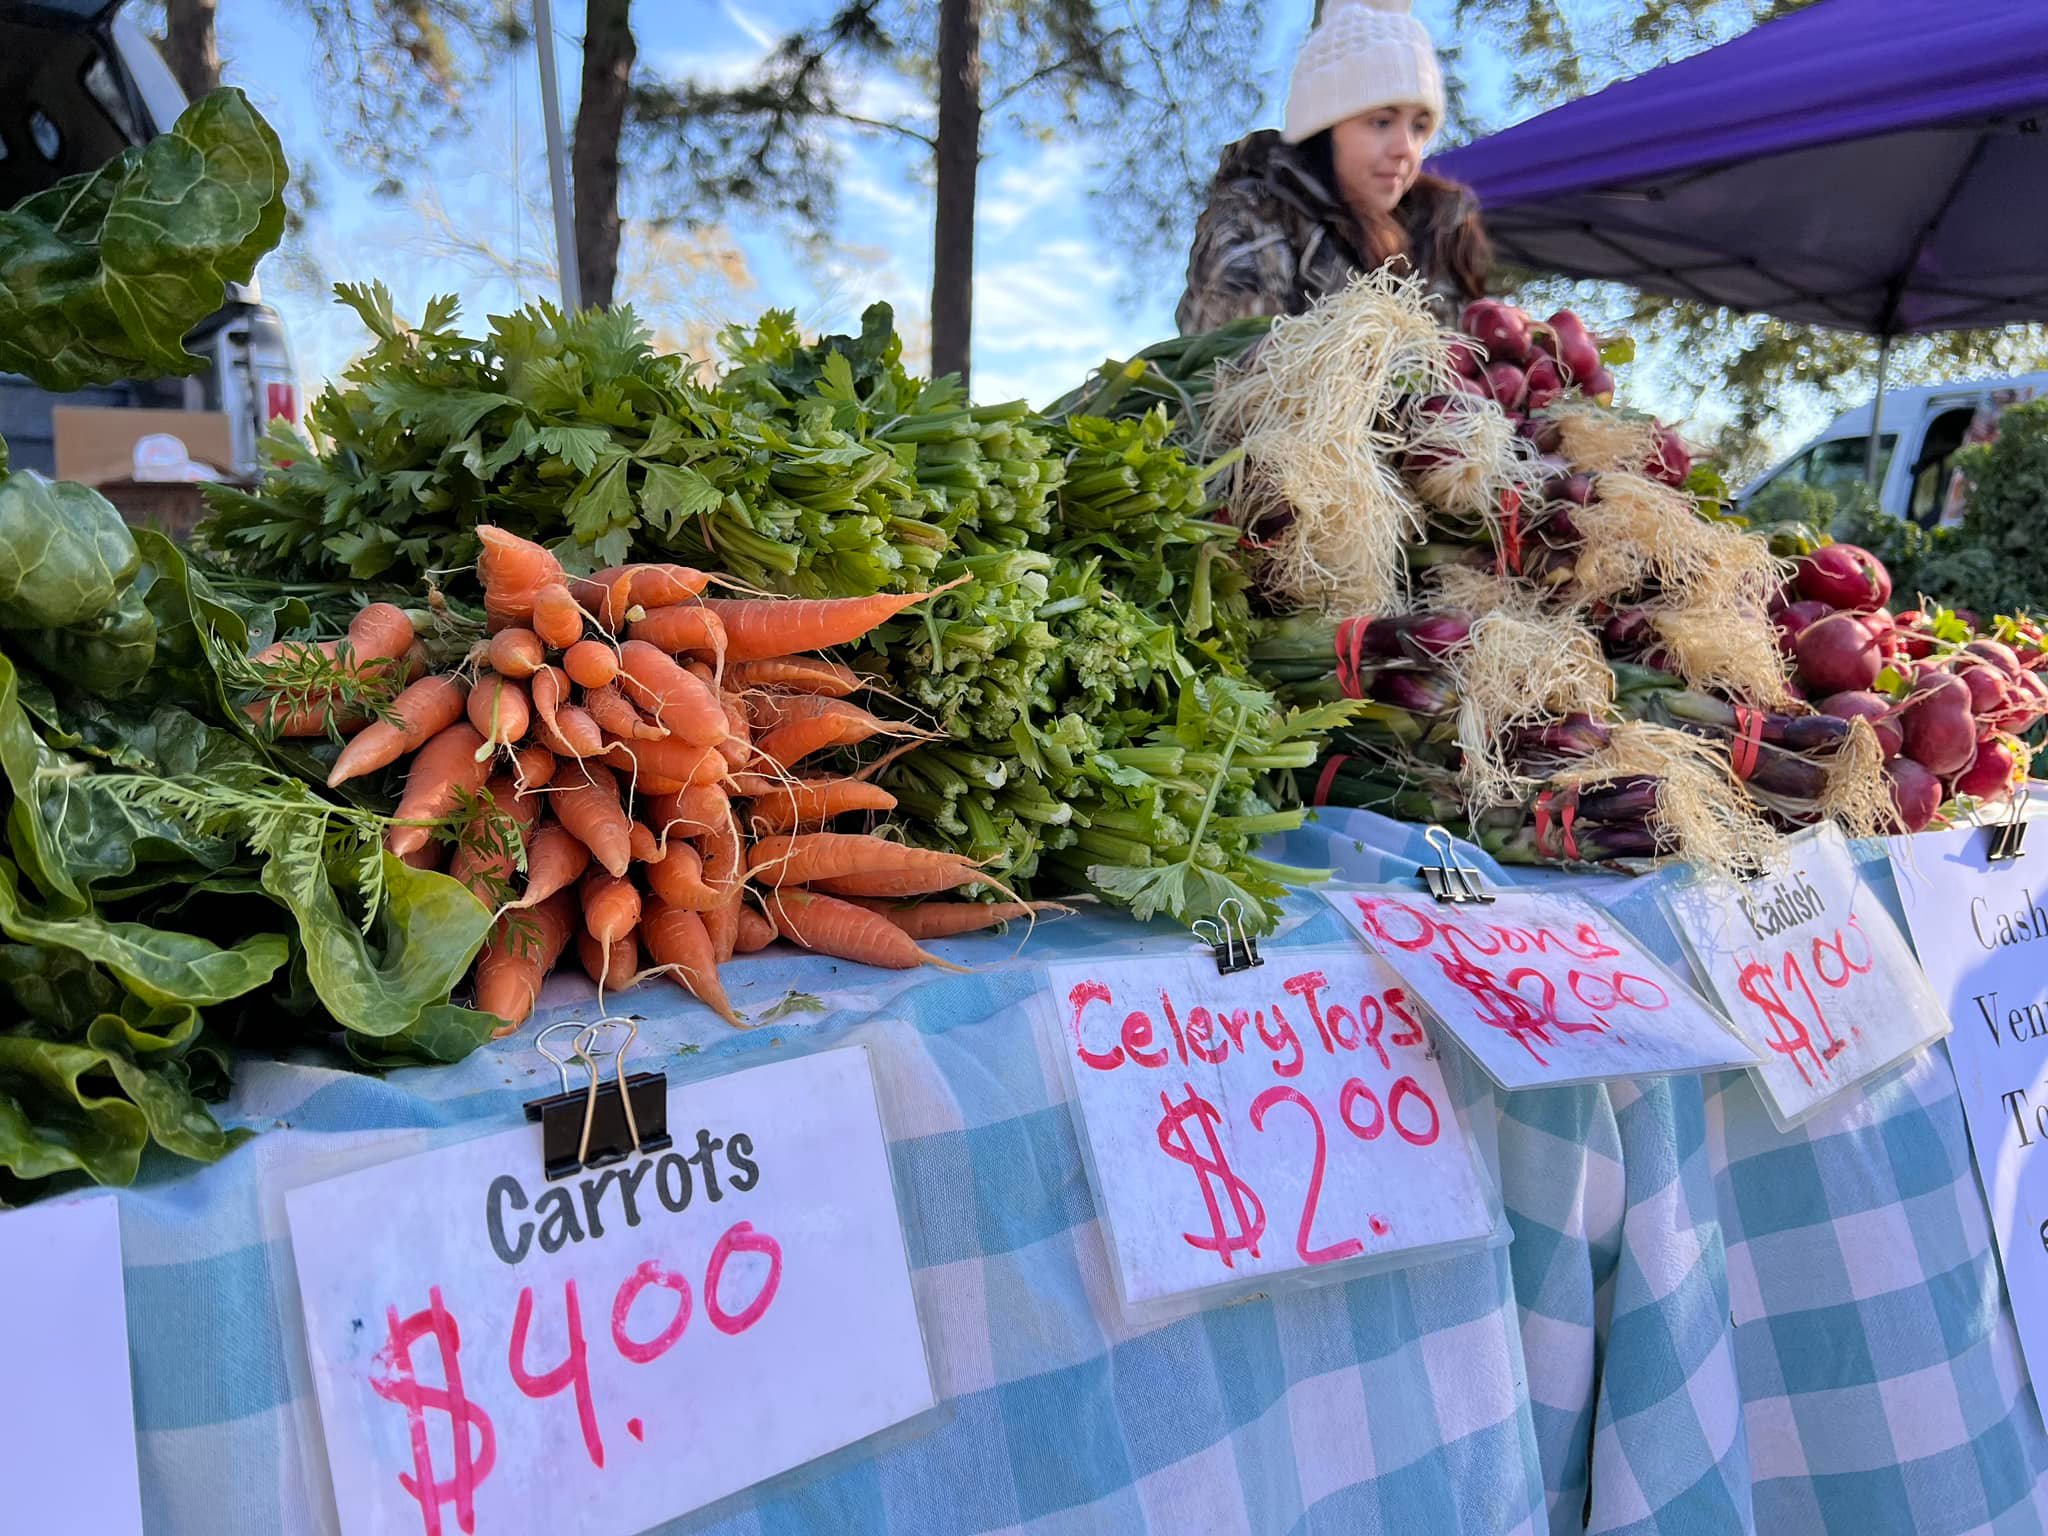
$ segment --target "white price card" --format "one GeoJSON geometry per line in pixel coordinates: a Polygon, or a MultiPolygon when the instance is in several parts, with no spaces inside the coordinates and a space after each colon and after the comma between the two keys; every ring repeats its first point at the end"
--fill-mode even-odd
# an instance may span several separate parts
{"type": "Polygon", "coordinates": [[[1139,1311],[1181,1294],[1242,1288],[1245,1282],[1409,1263],[1489,1239],[1496,1222],[1491,1189],[1457,1115],[1433,1050],[1398,977],[1368,954],[1354,949],[1291,951],[1268,947],[1262,965],[1224,976],[1210,953],[1066,962],[1049,967],[1060,1049],[1069,1062],[1090,1171],[1126,1309],[1139,1311]]]}
{"type": "Polygon", "coordinates": [[[1442,904],[1420,890],[1326,890],[1325,895],[1503,1090],[1753,1066],[1758,1058],[1715,1011],[1600,909],[1571,896],[1510,889],[1498,891],[1490,904],[1442,904]]]}
{"type": "Polygon", "coordinates": [[[934,1402],[867,1051],[832,1049],[669,1089],[669,1150],[550,1183],[543,1175],[541,1128],[528,1125],[291,1191],[286,1205],[338,1516],[345,1535],[560,1532],[628,1536],[912,1418],[934,1402]]]}
{"type": "Polygon", "coordinates": [[[1891,862],[1912,936],[1928,978],[1956,1028],[1947,1041],[1976,1165],[1989,1210],[2024,1356],[2036,1387],[2048,1370],[2048,858],[2039,847],[2017,861],[1989,862],[1990,830],[1964,827],[1890,839],[1891,862]]]}
{"type": "Polygon", "coordinates": [[[1779,1130],[1789,1130],[1863,1082],[1919,1052],[1949,1032],[1948,1019],[1903,934],[1864,880],[1843,832],[1830,822],[1788,841],[1785,859],[1775,869],[1744,885],[1706,873],[1665,896],[1677,930],[1739,1034],[1761,1057],[1751,1074],[1779,1130]]]}
{"type": "Polygon", "coordinates": [[[0,1217],[0,1530],[55,1536],[140,1536],[142,1525],[117,1202],[102,1195],[49,1201],[0,1217]]]}

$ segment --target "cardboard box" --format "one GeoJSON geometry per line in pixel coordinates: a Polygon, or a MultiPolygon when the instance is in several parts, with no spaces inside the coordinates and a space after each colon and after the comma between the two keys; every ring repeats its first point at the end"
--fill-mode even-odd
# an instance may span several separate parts
{"type": "Polygon", "coordinates": [[[134,446],[144,436],[168,433],[183,442],[189,459],[227,477],[233,474],[233,453],[229,417],[223,412],[60,406],[53,408],[53,422],[56,478],[96,486],[134,480],[134,446]]]}

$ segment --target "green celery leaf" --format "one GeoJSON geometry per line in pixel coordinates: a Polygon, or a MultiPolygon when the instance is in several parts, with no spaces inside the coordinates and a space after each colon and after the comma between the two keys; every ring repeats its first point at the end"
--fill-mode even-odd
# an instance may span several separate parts
{"type": "Polygon", "coordinates": [[[674,536],[684,522],[715,510],[724,501],[724,493],[708,479],[693,469],[654,463],[646,465],[640,497],[642,513],[670,536],[674,536]]]}

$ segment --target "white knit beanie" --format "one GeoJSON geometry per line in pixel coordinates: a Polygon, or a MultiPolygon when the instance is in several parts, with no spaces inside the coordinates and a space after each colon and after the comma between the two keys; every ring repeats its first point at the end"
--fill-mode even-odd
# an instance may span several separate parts
{"type": "Polygon", "coordinates": [[[1430,107],[1440,128],[1446,108],[1441,72],[1429,33],[1411,13],[1411,0],[1332,0],[1321,21],[1309,32],[1295,64],[1282,133],[1287,143],[1298,143],[1350,117],[1386,106],[1415,105],[1430,107]]]}

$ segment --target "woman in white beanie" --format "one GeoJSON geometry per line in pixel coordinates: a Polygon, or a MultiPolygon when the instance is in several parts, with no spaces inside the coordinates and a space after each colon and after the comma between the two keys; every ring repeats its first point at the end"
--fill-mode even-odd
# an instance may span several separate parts
{"type": "Polygon", "coordinates": [[[1492,258],[1475,199],[1467,187],[1421,172],[1423,154],[1444,118],[1444,87],[1432,42],[1406,0],[1332,0],[1296,60],[1282,131],[1258,131],[1226,149],[1191,249],[1187,288],[1176,315],[1183,334],[1207,330],[1245,316],[1295,314],[1345,285],[1355,272],[1399,261],[1422,278],[1450,314],[1482,292],[1492,258]]]}

